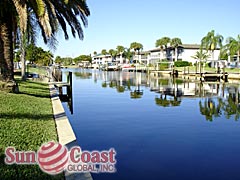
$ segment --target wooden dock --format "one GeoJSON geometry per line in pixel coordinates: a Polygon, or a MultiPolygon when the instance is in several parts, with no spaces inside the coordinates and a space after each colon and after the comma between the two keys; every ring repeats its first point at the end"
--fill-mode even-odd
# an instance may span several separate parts
{"type": "Polygon", "coordinates": [[[203,81],[216,81],[218,82],[222,81],[227,82],[228,80],[228,73],[210,73],[207,72],[203,73],[191,73],[183,74],[181,75],[183,79],[193,79],[203,81]]]}

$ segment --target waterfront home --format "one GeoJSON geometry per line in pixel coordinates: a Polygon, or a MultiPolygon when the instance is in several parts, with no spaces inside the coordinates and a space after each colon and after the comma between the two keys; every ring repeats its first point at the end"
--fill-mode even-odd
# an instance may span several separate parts
{"type": "MultiPolygon", "coordinates": [[[[152,50],[138,52],[134,53],[133,59],[130,62],[136,63],[136,62],[146,64],[155,64],[161,59],[169,60],[171,62],[175,60],[175,55],[176,57],[177,56],[178,61],[187,61],[193,64],[197,61],[197,60],[192,57],[196,55],[196,52],[200,50],[200,45],[196,44],[183,44],[178,47],[178,50],[176,55],[175,54],[175,48],[170,46],[170,45],[165,49],[161,50],[160,48],[150,49],[152,50]]],[[[119,63],[123,62],[124,63],[129,61],[122,57],[123,56],[117,55],[116,57],[113,61],[113,59],[110,54],[105,55],[99,54],[97,55],[92,57],[92,62],[96,64],[106,64],[109,62],[115,61],[115,62],[119,63]]],[[[216,63],[219,58],[220,52],[220,49],[216,49],[214,52],[215,61],[216,63]]],[[[208,61],[212,61],[212,55],[210,51],[209,52],[209,56],[208,61]]],[[[215,66],[214,63],[213,66],[215,66]]]]}
{"type": "MultiPolygon", "coordinates": [[[[192,57],[196,55],[196,54],[200,49],[200,45],[196,44],[182,44],[184,45],[180,45],[178,48],[177,54],[175,55],[175,50],[173,47],[169,46],[165,49],[163,51],[159,48],[149,50],[148,63],[153,64],[154,64],[161,59],[166,59],[170,61],[174,61],[175,60],[175,56],[177,55],[178,62],[179,61],[187,61],[193,64],[197,61],[197,60],[192,57]]],[[[214,56],[217,60],[220,54],[220,49],[218,49],[214,51],[214,56]]],[[[207,59],[208,61],[212,60],[211,52],[209,52],[209,58],[207,59]]]]}
{"type": "Polygon", "coordinates": [[[99,54],[92,57],[92,62],[93,64],[97,64],[101,65],[102,64],[106,64],[112,62],[113,60],[112,56],[108,54],[104,55],[103,54],[99,54]]]}

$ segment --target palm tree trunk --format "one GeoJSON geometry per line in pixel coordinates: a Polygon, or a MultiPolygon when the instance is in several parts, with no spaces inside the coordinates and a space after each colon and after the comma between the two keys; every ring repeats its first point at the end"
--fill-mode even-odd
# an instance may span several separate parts
{"type": "MultiPolygon", "coordinates": [[[[214,50],[212,50],[212,65],[213,63],[215,67],[214,56],[214,50]]],[[[217,70],[217,67],[216,68],[217,70]]]]}
{"type": "Polygon", "coordinates": [[[21,69],[21,76],[22,80],[25,80],[26,78],[26,73],[25,75],[26,69],[25,60],[26,54],[25,47],[26,49],[25,45],[26,45],[25,39],[26,40],[24,36],[25,36],[24,33],[21,33],[21,46],[20,44],[21,48],[20,46],[21,50],[21,57],[20,55],[21,61],[21,66],[22,64],[21,69]]]}
{"type": "Polygon", "coordinates": [[[3,58],[1,63],[2,71],[2,75],[3,81],[12,81],[14,80],[13,63],[13,48],[12,33],[12,29],[11,20],[8,18],[10,17],[3,17],[3,18],[0,22],[0,38],[1,46],[0,50],[1,58],[3,58]]]}
{"type": "Polygon", "coordinates": [[[9,16],[4,16],[0,21],[0,57],[1,61],[0,66],[1,64],[2,81],[6,82],[6,85],[7,89],[13,92],[18,92],[18,88],[17,84],[14,79],[14,75],[13,56],[13,44],[12,27],[12,23],[11,19],[12,19],[11,15],[7,15],[9,16]]]}

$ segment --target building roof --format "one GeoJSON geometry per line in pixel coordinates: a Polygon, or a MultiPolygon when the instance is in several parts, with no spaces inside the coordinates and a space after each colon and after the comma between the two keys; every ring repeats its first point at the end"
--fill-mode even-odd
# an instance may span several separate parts
{"type": "Polygon", "coordinates": [[[112,56],[108,54],[104,55],[102,54],[99,54],[95,55],[91,58],[97,58],[106,57],[110,57],[112,56]]]}
{"type": "Polygon", "coordinates": [[[197,44],[184,44],[180,45],[180,46],[186,49],[200,49],[201,45],[197,44]]]}

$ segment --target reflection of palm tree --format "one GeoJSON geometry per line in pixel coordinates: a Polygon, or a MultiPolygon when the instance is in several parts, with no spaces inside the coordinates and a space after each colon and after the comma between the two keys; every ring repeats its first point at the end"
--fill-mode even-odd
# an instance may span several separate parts
{"type": "Polygon", "coordinates": [[[127,86],[128,90],[131,90],[131,80],[128,80],[127,82],[127,86]]]}
{"type": "Polygon", "coordinates": [[[167,107],[171,106],[170,105],[170,100],[167,100],[166,94],[163,99],[163,95],[161,93],[160,98],[155,97],[157,98],[155,98],[155,103],[160,106],[167,107]]]}
{"type": "Polygon", "coordinates": [[[222,102],[223,106],[222,109],[224,112],[226,118],[229,119],[232,115],[236,115],[234,116],[235,120],[238,120],[240,116],[240,110],[239,101],[239,97],[238,90],[236,90],[236,94],[229,94],[229,96],[226,101],[222,102]]]}
{"type": "Polygon", "coordinates": [[[117,92],[122,93],[125,91],[125,87],[123,86],[118,85],[116,88],[117,90],[117,92]]]}
{"type": "Polygon", "coordinates": [[[102,85],[103,88],[106,88],[107,87],[107,83],[105,82],[103,82],[102,85]]]}
{"type": "Polygon", "coordinates": [[[141,98],[143,94],[143,90],[140,90],[140,86],[139,83],[137,87],[139,87],[132,92],[130,92],[130,95],[132,99],[134,99],[141,98]]]}
{"type": "Polygon", "coordinates": [[[181,102],[177,97],[173,97],[175,98],[172,100],[170,100],[170,104],[173,106],[180,106],[181,102]]]}
{"type": "Polygon", "coordinates": [[[113,88],[117,86],[116,82],[115,81],[111,81],[109,85],[109,87],[113,88]]]}
{"type": "Polygon", "coordinates": [[[201,100],[199,103],[199,106],[201,114],[205,116],[206,118],[206,120],[212,121],[213,119],[213,117],[219,117],[221,114],[221,103],[217,103],[219,104],[216,106],[214,101],[210,98],[209,98],[205,99],[204,104],[203,105],[201,100]]]}
{"type": "Polygon", "coordinates": [[[130,92],[130,94],[132,99],[137,99],[142,97],[143,93],[144,92],[140,92],[136,90],[132,92],[130,92]]]}

